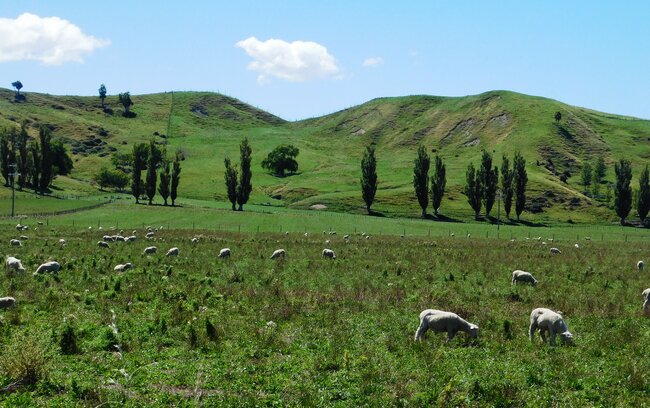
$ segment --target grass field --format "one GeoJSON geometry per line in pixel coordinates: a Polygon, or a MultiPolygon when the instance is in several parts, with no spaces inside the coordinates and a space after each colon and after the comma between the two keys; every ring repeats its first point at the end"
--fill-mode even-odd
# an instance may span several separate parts
{"type": "MultiPolygon", "coordinates": [[[[142,239],[133,244],[113,243],[106,251],[95,246],[105,231],[49,225],[25,232],[29,237],[22,248],[6,248],[4,253],[21,258],[28,273],[0,278],[0,296],[15,296],[17,308],[0,311],[0,388],[14,383],[15,393],[0,392],[1,405],[82,406],[202,405],[383,406],[644,406],[650,398],[650,323],[641,313],[641,291],[650,285],[645,272],[639,274],[634,265],[648,253],[647,243],[581,241],[579,249],[564,246],[562,255],[552,256],[540,241],[375,236],[368,240],[356,235],[346,244],[341,236],[290,234],[247,234],[202,230],[160,230],[152,242],[142,239]],[[447,345],[442,334],[430,335],[420,344],[413,342],[419,312],[427,307],[452,311],[480,326],[479,340],[471,341],[462,333],[447,345]],[[527,340],[529,311],[540,306],[561,310],[576,339],[576,347],[552,347],[527,340]],[[540,280],[537,288],[510,285],[511,270],[528,269],[540,280]],[[59,275],[31,276],[37,265],[52,258],[64,266],[59,275]],[[339,257],[333,261],[319,257],[326,238],[339,257]],[[285,247],[288,257],[283,261],[269,260],[271,251],[285,247]],[[131,261],[136,267],[122,274],[113,272],[114,265],[131,261]],[[163,253],[173,245],[181,248],[179,258],[166,258],[163,253]],[[233,249],[230,261],[215,258],[222,247],[233,249]],[[157,245],[159,254],[144,257],[141,250],[147,245],[157,245]],[[190,244],[191,237],[201,235],[199,244],[190,244]],[[61,236],[68,241],[63,248],[56,243],[61,236]]],[[[0,231],[0,243],[19,234],[5,223],[0,231]]]]}

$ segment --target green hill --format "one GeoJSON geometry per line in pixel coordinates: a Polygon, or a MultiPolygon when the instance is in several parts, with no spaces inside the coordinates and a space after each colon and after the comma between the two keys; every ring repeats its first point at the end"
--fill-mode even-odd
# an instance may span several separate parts
{"type": "MultiPolygon", "coordinates": [[[[520,150],[527,160],[529,179],[529,209],[537,213],[526,215],[526,219],[534,221],[592,221],[617,220],[603,199],[596,201],[582,194],[579,174],[583,163],[602,155],[609,166],[607,180],[613,181],[613,162],[624,157],[632,160],[636,178],[642,165],[650,163],[650,121],[601,113],[552,100],[505,91],[494,91],[467,97],[414,96],[378,99],[321,117],[291,123],[230,97],[208,92],[179,92],[132,96],[136,118],[123,118],[116,96],[109,96],[106,103],[114,111],[110,115],[101,110],[98,97],[56,96],[27,92],[25,102],[15,103],[12,90],[0,89],[0,126],[16,126],[25,119],[30,122],[30,134],[35,137],[38,124],[48,124],[56,137],[64,139],[72,153],[75,169],[70,177],[57,177],[53,186],[60,192],[72,194],[99,194],[89,181],[98,168],[109,165],[112,152],[130,152],[132,142],[154,139],[171,153],[179,149],[185,153],[181,186],[181,197],[199,200],[226,200],[223,179],[223,159],[226,154],[237,161],[239,140],[245,136],[250,140],[254,155],[252,203],[306,208],[319,203],[334,211],[363,212],[359,189],[359,163],[364,147],[371,142],[376,143],[380,184],[374,209],[387,215],[419,216],[419,208],[412,190],[412,164],[418,144],[424,144],[432,154],[439,154],[447,165],[449,195],[442,203],[442,213],[453,218],[470,219],[472,213],[461,192],[468,162],[477,164],[483,148],[493,153],[497,165],[503,155],[520,150]],[[292,143],[300,149],[298,174],[284,178],[270,176],[260,166],[261,160],[279,143],[292,143]],[[553,118],[556,111],[562,112],[563,120],[557,125],[553,118]],[[562,173],[569,175],[566,184],[559,179],[562,173]]],[[[7,196],[7,189],[2,189],[0,195],[7,196]]]]}

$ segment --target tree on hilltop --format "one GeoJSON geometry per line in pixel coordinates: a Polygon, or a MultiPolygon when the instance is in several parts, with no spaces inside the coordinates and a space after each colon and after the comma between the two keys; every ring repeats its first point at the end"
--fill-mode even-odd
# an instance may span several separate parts
{"type": "Polygon", "coordinates": [[[13,82],[12,83],[12,87],[16,88],[15,89],[15,95],[16,99],[19,99],[21,96],[20,91],[23,87],[23,85],[20,80],[13,82]]]}
{"type": "Polygon", "coordinates": [[[104,102],[107,94],[107,90],[104,84],[101,84],[98,91],[99,93],[99,97],[101,101],[101,104],[102,108],[105,108],[105,104],[104,102]]]}
{"type": "Polygon", "coordinates": [[[128,92],[122,93],[121,92],[118,96],[119,101],[122,105],[124,107],[124,111],[123,116],[127,117],[131,117],[132,113],[130,111],[130,107],[134,105],[130,97],[130,92],[126,91],[128,92]]]}
{"type": "Polygon", "coordinates": [[[562,118],[562,116],[561,112],[557,111],[554,116],[554,117],[556,124],[559,124],[562,118]]]}

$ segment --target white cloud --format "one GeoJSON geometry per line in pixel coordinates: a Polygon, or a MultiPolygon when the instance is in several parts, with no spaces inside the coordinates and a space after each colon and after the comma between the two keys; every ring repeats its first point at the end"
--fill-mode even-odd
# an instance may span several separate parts
{"type": "Polygon", "coordinates": [[[384,63],[384,62],[383,58],[379,57],[369,57],[364,60],[362,65],[364,66],[362,67],[375,67],[384,63]]]}
{"type": "Polygon", "coordinates": [[[265,82],[270,77],[275,77],[293,82],[300,82],[337,76],[340,71],[335,59],[324,46],[314,42],[296,41],[290,43],[279,39],[270,39],[263,42],[254,37],[251,37],[236,43],[236,47],[242,48],[254,60],[248,64],[247,69],[259,72],[258,81],[265,82]]]}
{"type": "Polygon", "coordinates": [[[0,62],[32,60],[40,61],[47,65],[58,65],[68,62],[83,62],[83,57],[92,53],[95,49],[109,45],[110,41],[100,39],[84,34],[79,27],[66,20],[56,17],[42,17],[28,13],[23,13],[15,19],[5,18],[0,18],[0,62]]]}

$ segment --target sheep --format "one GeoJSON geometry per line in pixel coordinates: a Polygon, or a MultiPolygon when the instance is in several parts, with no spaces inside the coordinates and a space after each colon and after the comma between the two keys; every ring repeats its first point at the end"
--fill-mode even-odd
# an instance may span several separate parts
{"type": "Polygon", "coordinates": [[[5,268],[8,273],[11,269],[12,270],[16,272],[25,272],[25,269],[22,264],[20,260],[14,257],[10,256],[8,256],[6,260],[5,266],[5,268]]]}
{"type": "Polygon", "coordinates": [[[577,243],[573,245],[575,246],[574,247],[577,249],[581,248],[580,247],[578,243],[577,243]]]}
{"type": "Polygon", "coordinates": [[[107,242],[108,241],[114,241],[114,237],[109,235],[104,235],[102,238],[102,240],[107,242]]]}
{"type": "Polygon", "coordinates": [[[39,266],[34,273],[34,275],[37,275],[46,272],[57,272],[61,269],[61,265],[57,262],[53,261],[49,261],[39,266]]]}
{"type": "Polygon", "coordinates": [[[157,249],[157,247],[153,246],[149,246],[151,247],[146,247],[143,252],[143,254],[152,254],[156,253],[157,249]]]}
{"type": "Polygon", "coordinates": [[[192,244],[197,244],[199,242],[199,238],[195,237],[191,239],[192,244]]]}
{"type": "Polygon", "coordinates": [[[272,253],[271,258],[272,259],[284,258],[286,255],[286,251],[283,249],[277,249],[272,253]]]}
{"type": "Polygon", "coordinates": [[[649,315],[650,315],[650,288],[646,289],[642,292],[643,299],[644,298],[643,308],[644,314],[649,315]]]}
{"type": "Polygon", "coordinates": [[[221,249],[218,255],[219,258],[229,258],[231,254],[231,252],[230,248],[225,248],[221,249]]]}
{"type": "Polygon", "coordinates": [[[18,238],[21,240],[28,240],[28,236],[24,235],[22,235],[18,238]]]}
{"type": "Polygon", "coordinates": [[[568,345],[574,345],[573,334],[569,332],[568,328],[560,313],[544,308],[535,308],[530,315],[530,320],[529,335],[531,342],[534,341],[534,335],[536,330],[539,329],[541,338],[543,342],[546,342],[546,332],[550,332],[550,344],[555,347],[556,343],[556,335],[559,335],[563,344],[568,345]]]}
{"type": "Polygon", "coordinates": [[[137,240],[137,236],[133,235],[132,235],[128,237],[125,237],[125,241],[126,243],[135,242],[137,240]]]}
{"type": "Polygon", "coordinates": [[[97,244],[98,247],[103,248],[109,248],[109,244],[107,242],[103,241],[98,241],[97,244]]]}
{"type": "Polygon", "coordinates": [[[306,232],[304,233],[304,237],[308,237],[309,234],[306,232]]]}
{"type": "Polygon", "coordinates": [[[637,264],[637,268],[640,272],[641,271],[644,269],[644,262],[642,261],[638,261],[637,264]]]}
{"type": "Polygon", "coordinates": [[[10,246],[15,247],[20,247],[22,246],[22,242],[19,240],[15,239],[11,239],[10,242],[10,246]]]}
{"type": "Polygon", "coordinates": [[[347,241],[348,240],[350,239],[350,236],[346,234],[346,235],[343,236],[343,239],[347,241]]]}
{"type": "Polygon", "coordinates": [[[130,263],[127,263],[123,264],[117,264],[119,265],[115,266],[114,271],[119,272],[124,272],[129,269],[132,269],[133,267],[134,266],[130,263]]]}
{"type": "Polygon", "coordinates": [[[330,249],[323,249],[322,254],[322,256],[323,258],[336,259],[336,255],[334,251],[330,249]]]}
{"type": "Polygon", "coordinates": [[[155,233],[152,231],[150,232],[148,232],[145,237],[148,239],[150,239],[154,237],[155,233]]]}
{"type": "Polygon", "coordinates": [[[178,256],[179,254],[179,248],[175,247],[173,247],[167,251],[166,256],[178,256]]]}
{"type": "Polygon", "coordinates": [[[419,316],[420,322],[419,326],[415,334],[415,340],[418,341],[423,338],[428,329],[437,332],[447,332],[447,342],[451,341],[459,331],[464,331],[472,338],[478,337],[479,327],[476,325],[468,322],[454,313],[432,309],[428,309],[421,312],[419,316]]]}
{"type": "Polygon", "coordinates": [[[124,236],[120,235],[116,235],[115,237],[115,241],[122,242],[126,242],[126,238],[124,236]]]}
{"type": "Polygon", "coordinates": [[[550,249],[550,253],[553,254],[561,254],[561,251],[557,248],[553,247],[551,248],[550,249]]]}
{"type": "Polygon", "coordinates": [[[1,298],[0,299],[0,309],[7,309],[12,308],[14,307],[16,302],[14,297],[3,297],[1,298]]]}
{"type": "Polygon", "coordinates": [[[536,285],[538,281],[534,278],[532,274],[528,272],[520,270],[516,270],[512,272],[512,279],[511,284],[515,284],[519,282],[529,283],[533,286],[537,286],[536,285]]]}
{"type": "Polygon", "coordinates": [[[61,246],[67,245],[66,244],[66,240],[61,238],[61,239],[58,240],[58,244],[61,246]]]}

